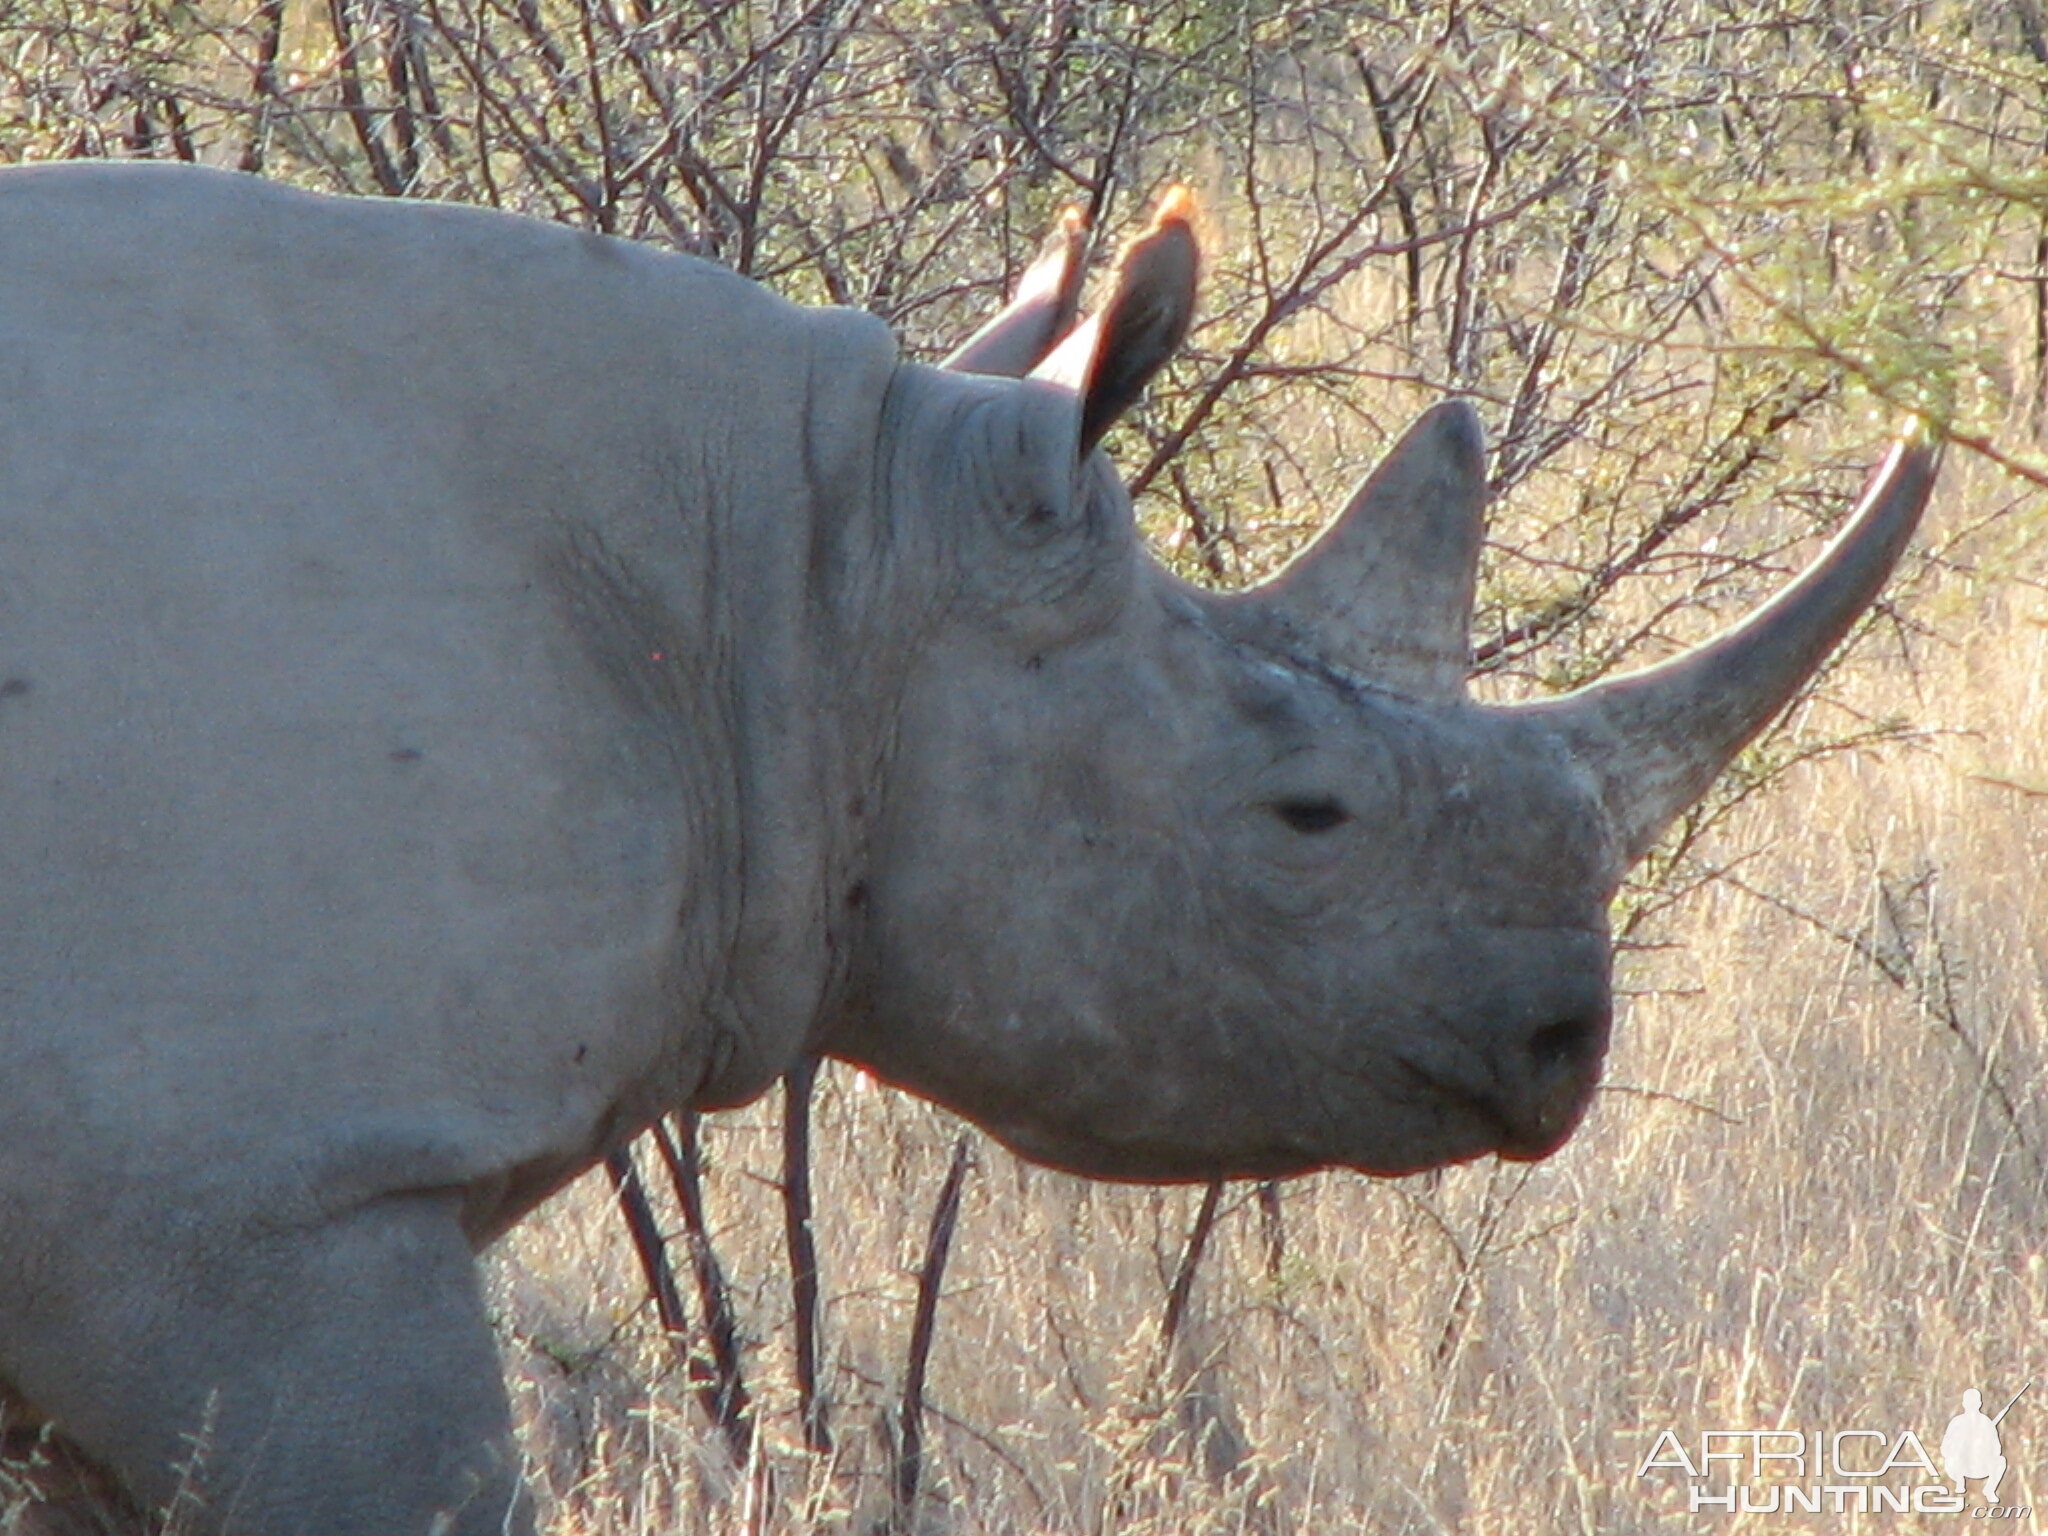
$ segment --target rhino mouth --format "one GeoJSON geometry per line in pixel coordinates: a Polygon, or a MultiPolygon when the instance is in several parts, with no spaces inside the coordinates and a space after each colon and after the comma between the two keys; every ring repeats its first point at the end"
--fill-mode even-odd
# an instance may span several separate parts
{"type": "Polygon", "coordinates": [[[1465,1059],[1454,1065],[1407,1058],[1401,1063],[1439,1107],[1447,1131],[1468,1147],[1466,1158],[1493,1154],[1511,1162],[1536,1162],[1555,1154],[1570,1138],[1583,1119],[1597,1087],[1610,1030],[1610,1015],[1603,1009],[1546,1024],[1484,1062],[1465,1059]]]}
{"type": "Polygon", "coordinates": [[[1500,1131],[1493,1149],[1500,1158],[1513,1162],[1538,1162],[1558,1152],[1575,1132],[1591,1102],[1595,1083],[1589,1079],[1580,1089],[1561,1089],[1532,1112],[1493,1110],[1500,1131]]]}
{"type": "Polygon", "coordinates": [[[1589,1108],[1598,1085],[1611,1023],[1605,1011],[1595,1016],[1562,1019],[1536,1030],[1525,1045],[1531,1084],[1524,1094],[1512,1095],[1499,1115],[1504,1133],[1495,1151],[1509,1161],[1538,1161],[1556,1152],[1574,1133],[1589,1108]]]}

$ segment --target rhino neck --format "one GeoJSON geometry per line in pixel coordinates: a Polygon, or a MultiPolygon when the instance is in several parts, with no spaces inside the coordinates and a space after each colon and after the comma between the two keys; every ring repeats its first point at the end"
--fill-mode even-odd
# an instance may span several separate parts
{"type": "Polygon", "coordinates": [[[848,925],[857,915],[863,823],[886,732],[894,639],[888,615],[914,600],[892,555],[874,464],[895,362],[894,345],[879,322],[843,311],[789,312],[787,329],[758,331],[744,371],[715,371],[676,405],[630,495],[555,529],[548,566],[580,648],[602,677],[629,746],[675,845],[677,904],[665,992],[677,1023],[627,1120],[644,1120],[680,1104],[711,1109],[744,1101],[770,1086],[824,1029],[836,1006],[848,925]]]}
{"type": "Polygon", "coordinates": [[[863,914],[868,820],[887,760],[898,695],[918,635],[914,615],[931,607],[932,565],[905,535],[886,465],[899,370],[887,332],[867,317],[826,311],[815,316],[799,446],[764,441],[766,475],[801,476],[778,506],[734,505],[724,509],[732,529],[712,582],[719,665],[711,699],[734,745],[712,798],[729,809],[707,890],[729,893],[716,925],[722,944],[707,1002],[714,1040],[690,1100],[707,1109],[745,1101],[765,1089],[828,1033],[844,1008],[848,961],[863,914]]]}

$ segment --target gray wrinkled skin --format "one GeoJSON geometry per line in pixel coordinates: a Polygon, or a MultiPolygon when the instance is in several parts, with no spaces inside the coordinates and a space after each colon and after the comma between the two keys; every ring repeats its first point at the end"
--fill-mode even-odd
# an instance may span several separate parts
{"type": "Polygon", "coordinates": [[[966,1113],[1030,1157],[1109,1178],[1179,1179],[1345,1165],[1382,1173],[1555,1150],[1591,1096],[1609,1025],[1605,905],[1627,865],[1791,694],[1882,584],[1926,497],[1931,459],[1898,453],[1833,552],[1741,631],[1661,669],[1546,705],[1489,710],[1463,698],[1463,643],[1482,480],[1476,422],[1462,405],[1427,415],[1334,531],[1268,590],[1200,594],[1150,562],[1094,435],[1171,350],[1192,303],[1193,237],[1169,219],[1134,247],[1100,329],[1052,356],[1076,284],[1054,270],[1027,318],[976,338],[967,356],[1024,381],[906,366],[872,318],[796,308],[708,265],[490,213],[314,198],[215,173],[101,166],[0,175],[0,1394],[17,1423],[48,1417],[146,1506],[162,1505],[201,1443],[196,1528],[271,1536],[371,1536],[529,1528],[472,1252],[664,1110],[745,1101],[808,1049],[840,1055],[966,1113]]]}

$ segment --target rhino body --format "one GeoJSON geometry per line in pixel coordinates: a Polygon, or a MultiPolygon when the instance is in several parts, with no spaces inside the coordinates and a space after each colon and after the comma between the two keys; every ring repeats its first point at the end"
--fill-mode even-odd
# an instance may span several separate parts
{"type": "Polygon", "coordinates": [[[905,364],[873,318],[797,307],[708,264],[487,212],[318,198],[219,173],[94,166],[0,176],[0,1395],[57,1425],[147,1507],[196,1489],[201,1528],[281,1536],[524,1528],[505,1404],[472,1252],[663,1111],[743,1102],[809,1050],[839,1054],[953,1106],[1041,1161],[1114,1178],[1187,1178],[1348,1165],[1382,1173],[1555,1148],[1583,1111],[1607,1040],[1606,902],[1626,865],[1785,699],[1877,589],[1912,525],[1932,472],[1925,455],[1897,454],[1843,543],[1791,592],[1721,646],[1592,695],[1516,710],[1476,708],[1460,691],[1481,482],[1477,426],[1461,405],[1427,417],[1331,534],[1268,592],[1203,595],[1148,561],[1096,438],[1185,328],[1193,261],[1184,224],[1161,223],[1096,322],[1060,346],[1041,291],[979,355],[1007,378],[905,364]]]}

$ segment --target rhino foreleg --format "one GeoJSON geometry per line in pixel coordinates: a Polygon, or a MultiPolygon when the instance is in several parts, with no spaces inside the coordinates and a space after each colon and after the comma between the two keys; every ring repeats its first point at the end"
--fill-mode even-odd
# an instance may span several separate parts
{"type": "Polygon", "coordinates": [[[149,1295],[95,1314],[76,1340],[48,1336],[43,1354],[53,1391],[24,1382],[35,1402],[174,1530],[250,1536],[464,1536],[531,1531],[500,1371],[456,1197],[437,1193],[385,1197],[317,1226],[272,1232],[229,1253],[179,1254],[160,1270],[131,1276],[149,1295]]]}

